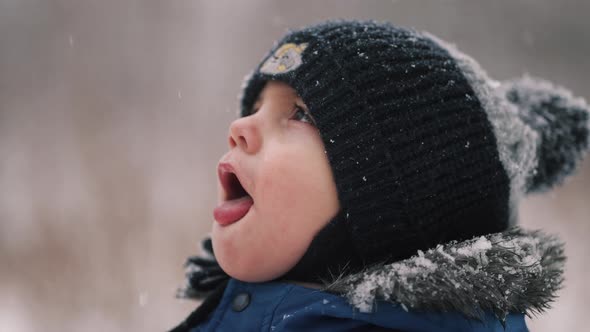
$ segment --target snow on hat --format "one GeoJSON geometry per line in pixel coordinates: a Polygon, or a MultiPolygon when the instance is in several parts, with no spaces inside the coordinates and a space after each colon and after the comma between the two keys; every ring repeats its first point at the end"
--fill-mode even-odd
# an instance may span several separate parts
{"type": "Polygon", "coordinates": [[[516,223],[518,201],[524,194],[545,191],[562,182],[573,171],[589,145],[589,107],[583,99],[574,97],[568,90],[529,76],[505,82],[492,81],[473,59],[431,34],[375,21],[349,21],[341,20],[321,23],[290,32],[278,41],[253,72],[246,77],[241,96],[241,116],[248,116],[259,93],[269,79],[282,81],[294,88],[309,108],[319,130],[335,179],[341,210],[316,236],[302,259],[283,277],[303,281],[318,281],[342,273],[344,269],[357,270],[374,263],[397,261],[438,244],[505,230],[516,223]]]}

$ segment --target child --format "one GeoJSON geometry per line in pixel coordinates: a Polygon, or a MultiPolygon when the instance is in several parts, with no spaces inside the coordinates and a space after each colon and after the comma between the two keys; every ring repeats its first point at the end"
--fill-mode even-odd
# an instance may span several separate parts
{"type": "Polygon", "coordinates": [[[183,297],[207,298],[175,331],[527,331],[523,315],[542,312],[550,305],[561,285],[564,259],[561,241],[537,231],[526,231],[516,227],[518,201],[526,194],[550,190],[575,170],[589,144],[588,104],[564,89],[530,76],[506,82],[492,81],[474,60],[431,34],[377,22],[329,21],[291,32],[278,42],[244,83],[240,117],[229,127],[229,150],[219,162],[220,204],[214,211],[212,239],[202,242],[211,256],[193,257],[188,261],[188,284],[180,291],[183,297]]]}

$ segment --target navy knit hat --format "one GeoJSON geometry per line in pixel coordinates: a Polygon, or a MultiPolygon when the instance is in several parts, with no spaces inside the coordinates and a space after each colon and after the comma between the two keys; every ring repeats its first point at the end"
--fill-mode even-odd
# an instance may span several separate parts
{"type": "Polygon", "coordinates": [[[248,116],[259,93],[269,80],[283,81],[294,88],[309,108],[319,130],[335,179],[341,209],[336,217],[317,235],[301,260],[284,278],[305,281],[326,280],[345,271],[354,271],[375,263],[396,261],[438,244],[506,230],[516,223],[518,201],[524,194],[546,190],[561,183],[575,168],[589,144],[589,107],[583,99],[574,98],[570,92],[548,82],[526,76],[513,81],[499,82],[490,79],[474,60],[443,41],[427,33],[371,21],[331,21],[290,32],[278,42],[245,81],[241,98],[241,116],[248,116]]]}

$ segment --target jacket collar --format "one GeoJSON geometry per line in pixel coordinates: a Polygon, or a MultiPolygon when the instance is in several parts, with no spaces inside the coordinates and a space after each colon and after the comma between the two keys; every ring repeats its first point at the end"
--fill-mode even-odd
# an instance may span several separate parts
{"type": "Polygon", "coordinates": [[[390,264],[377,264],[358,273],[341,276],[326,286],[325,291],[343,294],[351,304],[363,312],[371,312],[377,299],[397,303],[407,310],[450,312],[455,311],[472,318],[481,317],[484,311],[490,311],[500,318],[504,318],[509,313],[524,313],[529,315],[542,312],[549,307],[556,297],[556,291],[561,288],[565,258],[563,250],[563,243],[553,236],[549,236],[539,231],[526,231],[519,228],[513,228],[504,232],[491,234],[460,242],[452,242],[438,246],[425,252],[419,251],[413,257],[390,264]]]}

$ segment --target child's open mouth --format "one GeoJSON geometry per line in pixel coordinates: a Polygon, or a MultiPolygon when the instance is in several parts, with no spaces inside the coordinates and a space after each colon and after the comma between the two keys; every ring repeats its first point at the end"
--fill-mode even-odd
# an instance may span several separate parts
{"type": "Polygon", "coordinates": [[[244,188],[237,177],[233,168],[229,163],[220,163],[218,167],[218,174],[221,185],[224,189],[225,195],[223,202],[216,207],[213,212],[215,220],[222,226],[229,225],[238,221],[246,215],[253,203],[253,199],[244,188]]]}

